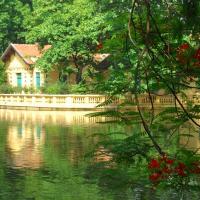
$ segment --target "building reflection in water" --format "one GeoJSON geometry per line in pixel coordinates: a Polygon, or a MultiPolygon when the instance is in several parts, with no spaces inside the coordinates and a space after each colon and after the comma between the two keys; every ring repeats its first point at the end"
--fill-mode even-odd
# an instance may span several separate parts
{"type": "MultiPolygon", "coordinates": [[[[17,110],[6,110],[0,109],[0,120],[9,122],[7,138],[7,145],[9,153],[9,161],[11,166],[17,168],[30,168],[35,169],[41,167],[43,162],[43,155],[42,148],[45,142],[45,136],[47,133],[46,127],[51,126],[51,125],[56,126],[55,132],[59,127],[65,127],[65,130],[62,128],[62,133],[66,132],[65,137],[65,141],[60,141],[59,135],[50,134],[50,140],[48,140],[48,144],[52,145],[55,150],[60,148],[62,146],[63,142],[66,143],[66,147],[65,151],[69,160],[72,164],[76,164],[80,158],[83,158],[85,150],[93,144],[97,142],[97,139],[92,137],[87,137],[92,131],[93,127],[99,126],[96,122],[108,120],[104,117],[91,118],[84,116],[91,111],[39,111],[17,110]],[[76,125],[87,128],[87,133],[81,134],[77,134],[77,130],[76,125]]],[[[93,128],[97,131],[99,129],[93,128]]]]}
{"type": "MultiPolygon", "coordinates": [[[[0,110],[0,120],[9,122],[7,138],[7,145],[9,153],[9,162],[12,167],[21,168],[30,168],[35,169],[41,167],[43,162],[43,153],[42,148],[45,142],[45,136],[48,132],[49,135],[48,145],[52,146],[54,150],[59,152],[59,148],[66,146],[62,150],[72,164],[77,164],[79,159],[84,157],[84,152],[87,152],[87,149],[97,143],[98,138],[88,137],[94,130],[99,130],[99,128],[96,122],[108,120],[104,117],[93,118],[85,117],[86,114],[91,113],[88,111],[37,111],[15,110],[0,110]],[[81,134],[77,134],[77,127],[79,128],[86,127],[85,131],[81,128],[81,134]],[[52,133],[51,128],[52,125],[56,127],[54,130],[58,134],[49,134],[52,133]],[[59,127],[63,127],[60,131],[59,127]]],[[[191,124],[187,124],[179,129],[180,136],[179,139],[179,144],[189,149],[200,152],[200,133],[199,129],[191,124]]],[[[103,148],[99,148],[95,153],[94,158],[94,162],[110,161],[112,157],[107,150],[103,148]]]]}
{"type": "Polygon", "coordinates": [[[10,152],[11,158],[11,163],[12,167],[21,168],[33,168],[33,169],[41,167],[42,161],[41,148],[44,143],[45,137],[45,133],[43,129],[40,125],[31,126],[23,123],[21,123],[21,124],[9,126],[8,130],[7,143],[8,148],[10,152]]]}
{"type": "Polygon", "coordinates": [[[47,123],[59,125],[59,124],[66,125],[72,125],[79,124],[77,125],[84,124],[95,124],[96,122],[108,120],[107,119],[106,117],[88,117],[84,116],[86,115],[92,112],[93,111],[39,111],[19,110],[8,110],[0,109],[0,120],[4,120],[13,122],[26,122],[35,124],[36,123],[46,124],[47,123]]]}

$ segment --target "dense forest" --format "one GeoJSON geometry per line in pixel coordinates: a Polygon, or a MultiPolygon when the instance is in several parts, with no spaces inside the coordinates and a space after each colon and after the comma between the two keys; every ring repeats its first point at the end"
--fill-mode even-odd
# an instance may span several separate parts
{"type": "Polygon", "coordinates": [[[0,52],[2,53],[10,42],[15,43],[38,43],[42,46],[49,44],[53,45],[36,64],[46,71],[50,71],[56,64],[64,76],[74,70],[69,63],[70,59],[75,63],[77,76],[77,83],[83,83],[82,71],[85,66],[92,65],[92,54],[97,53],[110,53],[110,75],[107,79],[102,81],[100,74],[91,68],[87,75],[96,79],[92,88],[97,92],[110,94],[111,98],[104,104],[112,102],[113,95],[132,94],[136,100],[134,104],[137,108],[137,112],[129,111],[110,111],[103,113],[96,113],[91,116],[102,115],[113,116],[118,119],[117,123],[133,126],[137,122],[142,123],[144,129],[139,132],[135,132],[130,136],[113,143],[109,142],[106,147],[115,154],[117,162],[140,163],[143,158],[149,163],[150,179],[156,184],[165,180],[167,184],[180,188],[186,187],[187,183],[195,183],[194,174],[199,174],[200,170],[199,163],[195,168],[194,164],[199,160],[199,156],[176,146],[180,135],[175,134],[177,130],[190,122],[199,128],[199,106],[191,103],[187,95],[187,90],[199,92],[200,62],[200,2],[196,0],[111,0],[6,0],[0,0],[0,12],[0,52]],[[153,95],[161,95],[160,92],[174,96],[176,104],[160,113],[155,112],[153,95]],[[145,112],[139,105],[138,96],[143,93],[147,94],[151,103],[151,108],[145,112]],[[180,95],[188,102],[187,110],[178,96],[180,95]],[[150,159],[155,155],[159,156],[159,159],[150,159]],[[159,171],[161,166],[163,171],[159,171]]]}

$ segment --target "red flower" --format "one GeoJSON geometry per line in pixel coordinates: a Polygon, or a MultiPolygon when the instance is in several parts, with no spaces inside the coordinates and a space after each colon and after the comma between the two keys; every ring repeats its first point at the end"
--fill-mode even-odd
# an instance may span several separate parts
{"type": "Polygon", "coordinates": [[[166,163],[171,165],[175,162],[174,161],[173,159],[166,159],[166,163]]]}
{"type": "Polygon", "coordinates": [[[194,55],[194,58],[198,60],[200,60],[200,48],[198,49],[197,49],[194,55]]]}
{"type": "Polygon", "coordinates": [[[185,43],[180,46],[179,47],[180,50],[185,50],[189,48],[190,47],[188,43],[185,43]]]}
{"type": "Polygon", "coordinates": [[[178,168],[181,169],[185,169],[186,167],[186,165],[184,163],[180,162],[178,164],[178,168]]]}
{"type": "Polygon", "coordinates": [[[151,181],[158,181],[160,179],[161,175],[161,173],[154,173],[150,175],[149,178],[151,181]]]}
{"type": "Polygon", "coordinates": [[[152,159],[149,164],[148,167],[150,169],[155,168],[159,168],[160,166],[159,162],[157,161],[158,160],[152,159]]]}
{"type": "Polygon", "coordinates": [[[186,169],[186,165],[184,163],[180,162],[179,162],[177,167],[175,168],[175,172],[180,176],[186,176],[185,169],[186,169]]]}
{"type": "Polygon", "coordinates": [[[162,172],[169,174],[173,171],[167,167],[164,167],[162,170],[162,172]]]}
{"type": "Polygon", "coordinates": [[[162,162],[164,162],[171,165],[172,164],[174,163],[174,159],[169,159],[168,160],[167,155],[165,155],[161,157],[160,160],[162,162]]]}
{"type": "Polygon", "coordinates": [[[175,169],[176,173],[180,176],[186,176],[186,174],[184,170],[178,167],[176,168],[175,169]]]}

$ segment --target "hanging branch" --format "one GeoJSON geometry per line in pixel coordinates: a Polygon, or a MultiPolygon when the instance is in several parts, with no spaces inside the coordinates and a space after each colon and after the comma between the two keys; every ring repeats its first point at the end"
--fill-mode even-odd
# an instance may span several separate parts
{"type": "MultiPolygon", "coordinates": [[[[152,141],[153,145],[158,152],[161,156],[165,155],[161,148],[155,140],[148,125],[145,120],[140,107],[140,103],[139,102],[137,93],[138,91],[136,83],[137,78],[137,72],[135,75],[135,98],[138,111],[144,128],[147,134],[151,141],[152,141]]],[[[139,57],[140,57],[139,61],[137,65],[136,71],[139,71],[139,67],[140,61],[141,60],[143,55],[146,50],[144,48],[143,50],[139,48],[138,48],[131,35],[131,24],[135,24],[130,22],[134,21],[132,17],[135,6],[136,1],[133,1],[131,11],[131,15],[129,19],[128,28],[129,38],[132,44],[135,48],[136,51],[139,55],[139,50],[142,50],[139,57]]],[[[153,100],[152,103],[153,105],[153,100]]]]}
{"type": "Polygon", "coordinates": [[[138,111],[142,122],[144,128],[147,134],[151,141],[152,141],[153,145],[158,152],[161,156],[164,156],[165,154],[162,150],[161,148],[155,140],[150,129],[145,120],[142,113],[140,106],[139,99],[138,101],[137,88],[135,92],[135,97],[137,108],[138,111]]]}
{"type": "MultiPolygon", "coordinates": [[[[154,18],[151,12],[150,5],[150,1],[148,0],[140,1],[134,0],[132,4],[128,26],[128,34],[130,41],[134,48],[134,49],[138,55],[138,62],[136,70],[137,70],[139,74],[139,68],[140,62],[143,58],[144,51],[145,53],[146,51],[151,59],[151,63],[156,63],[157,66],[161,66],[162,70],[162,63],[159,56],[169,61],[171,70],[170,77],[173,78],[172,68],[174,60],[176,63],[176,58],[170,54],[169,47],[169,42],[166,42],[162,35],[154,18]],[[143,26],[142,20],[141,13],[138,13],[140,25],[142,31],[143,41],[145,41],[145,47],[143,48],[138,47],[132,36],[132,28],[135,34],[137,32],[133,17],[134,12],[136,7],[136,2],[138,9],[140,4],[144,5],[146,9],[146,32],[144,31],[143,26]],[[157,48],[158,56],[156,56],[153,50],[150,46],[152,43],[149,36],[150,32],[150,22],[152,22],[156,30],[156,34],[162,43],[168,48],[167,53],[165,51],[161,50],[154,44],[153,46],[157,48]]],[[[162,75],[156,67],[152,64],[150,68],[151,72],[155,74],[156,79],[160,80],[163,82],[174,97],[175,101],[175,107],[177,108],[176,102],[179,105],[189,120],[190,119],[196,126],[200,127],[200,125],[195,121],[191,115],[184,106],[177,95],[175,86],[173,82],[168,82],[164,75],[162,75]]],[[[149,137],[153,144],[153,145],[160,155],[165,155],[161,148],[156,141],[155,141],[150,128],[145,120],[145,119],[141,110],[140,105],[138,98],[138,91],[136,85],[135,92],[135,98],[138,111],[144,128],[149,137]]],[[[147,71],[145,69],[145,77],[147,86],[147,90],[149,97],[151,105],[152,111],[152,115],[151,124],[153,123],[154,109],[154,104],[149,86],[148,75],[147,71]]],[[[191,85],[187,87],[192,87],[191,85]]],[[[135,79],[136,80],[137,76],[135,79]]],[[[178,113],[178,108],[177,111],[178,113]]]]}
{"type": "Polygon", "coordinates": [[[154,104],[151,92],[149,86],[149,82],[147,72],[145,72],[145,77],[147,86],[147,90],[151,105],[151,120],[150,125],[152,125],[155,115],[154,114],[154,104]]]}

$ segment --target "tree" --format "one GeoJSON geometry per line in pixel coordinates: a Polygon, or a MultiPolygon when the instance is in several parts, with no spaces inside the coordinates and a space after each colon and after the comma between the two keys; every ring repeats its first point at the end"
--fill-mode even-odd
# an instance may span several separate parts
{"type": "Polygon", "coordinates": [[[6,0],[8,1],[1,0],[0,3],[0,11],[1,9],[0,18],[0,28],[1,26],[0,35],[0,53],[2,53],[7,47],[9,43],[24,43],[24,37],[20,34],[25,31],[25,27],[24,29],[23,24],[24,15],[28,13],[29,11],[28,7],[23,5],[19,0],[6,0]]]}
{"type": "Polygon", "coordinates": [[[28,28],[28,32],[26,36],[27,42],[38,42],[42,45],[47,44],[51,44],[52,48],[38,61],[38,66],[40,66],[43,70],[48,71],[56,66],[61,72],[66,70],[62,70],[71,66],[75,67],[76,75],[76,82],[78,83],[82,81],[82,72],[84,67],[90,65],[92,62],[92,54],[96,51],[96,47],[99,42],[99,38],[105,34],[109,29],[109,27],[106,27],[105,20],[105,15],[101,13],[97,13],[97,2],[90,0],[76,0],[72,2],[68,1],[58,2],[52,1],[48,1],[34,0],[33,3],[33,11],[31,17],[27,19],[26,24],[29,24],[28,28]]]}
{"type": "MultiPolygon", "coordinates": [[[[115,38],[109,38],[107,42],[109,49],[109,43],[116,38],[126,36],[120,41],[124,42],[124,51],[118,54],[116,50],[123,45],[114,46],[113,52],[118,58],[114,64],[112,73],[107,82],[97,86],[97,88],[108,92],[111,96],[107,103],[112,102],[113,96],[118,95],[130,94],[134,97],[134,101],[129,100],[119,106],[119,111],[108,111],[91,115],[96,116],[104,114],[106,116],[112,116],[117,118],[117,123],[132,125],[139,121],[143,126],[139,136],[133,128],[133,135],[121,140],[121,142],[117,141],[117,147],[113,149],[113,142],[109,148],[121,157],[120,161],[124,159],[134,162],[136,162],[138,154],[148,160],[150,156],[154,155],[160,159],[154,159],[150,164],[155,161],[161,166],[157,161],[169,160],[168,156],[176,160],[174,167],[177,170],[175,174],[168,176],[168,184],[180,185],[179,190],[185,183],[186,179],[178,180],[175,178],[186,177],[190,180],[194,179],[191,170],[194,164],[194,160],[198,160],[199,156],[181,146],[176,146],[174,151],[174,146],[182,134],[191,137],[190,132],[185,131],[178,134],[182,127],[187,127],[190,123],[199,128],[198,118],[200,118],[199,111],[199,105],[195,105],[195,102],[190,100],[192,89],[194,94],[199,91],[199,78],[200,74],[199,65],[200,60],[199,25],[196,20],[199,20],[200,3],[196,1],[153,1],[147,0],[141,1],[135,0],[130,4],[129,15],[126,26],[123,20],[118,20],[118,27],[124,27],[124,31],[118,32],[116,30],[115,38]],[[164,90],[164,94],[172,95],[174,99],[174,105],[159,112],[155,111],[155,100],[156,96],[161,95],[161,89],[164,90]],[[150,104],[150,109],[145,110],[140,106],[139,96],[146,94],[150,104]],[[122,106],[135,104],[138,112],[120,110],[122,106]],[[170,182],[170,178],[177,180],[175,183],[170,182]],[[145,131],[147,138],[142,139],[145,131]],[[149,142],[145,142],[148,137],[149,142]],[[149,148],[144,148],[150,144],[149,148]],[[183,103],[182,98],[187,104],[183,103]]],[[[153,181],[160,181],[165,176],[164,172],[157,170],[155,174],[151,174],[150,179],[153,181]]],[[[117,13],[115,19],[120,19],[120,15],[128,16],[128,11],[124,13],[117,13]]]]}

